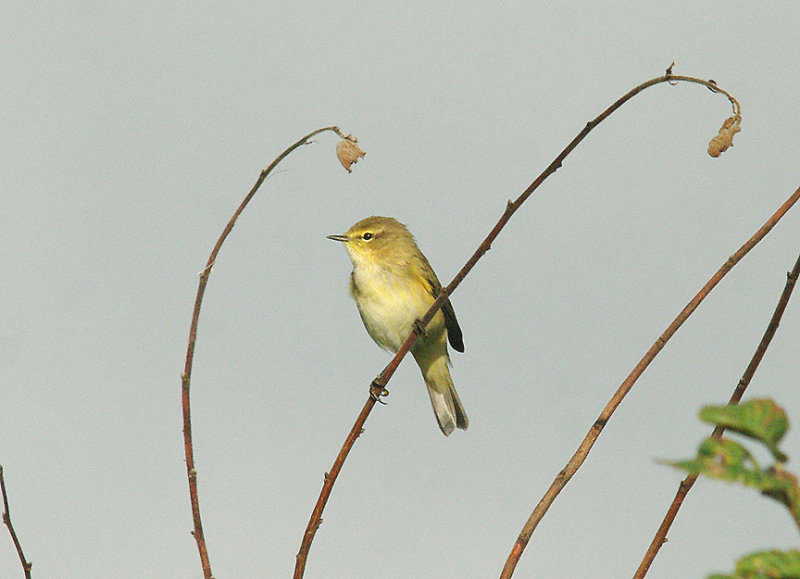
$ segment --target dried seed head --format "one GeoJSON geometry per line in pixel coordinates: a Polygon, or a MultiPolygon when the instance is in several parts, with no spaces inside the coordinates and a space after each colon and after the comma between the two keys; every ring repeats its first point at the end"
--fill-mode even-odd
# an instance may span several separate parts
{"type": "Polygon", "coordinates": [[[357,139],[351,135],[349,135],[337,142],[336,150],[338,159],[347,171],[351,172],[351,166],[359,160],[359,158],[364,157],[366,153],[359,148],[357,144],[357,139]]]}
{"type": "Polygon", "coordinates": [[[740,124],[741,120],[741,116],[737,114],[725,120],[717,135],[710,142],[708,148],[708,154],[713,157],[718,157],[729,148],[733,146],[733,138],[735,134],[741,130],[740,124]]]}

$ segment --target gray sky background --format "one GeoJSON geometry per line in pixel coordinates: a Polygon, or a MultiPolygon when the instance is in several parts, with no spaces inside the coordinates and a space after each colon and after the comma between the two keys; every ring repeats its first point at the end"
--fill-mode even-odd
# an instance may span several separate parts
{"type": "MultiPolygon", "coordinates": [[[[716,160],[705,149],[731,110],[728,101],[698,85],[657,86],[640,95],[597,129],[527,203],[453,297],[467,351],[453,356],[453,376],[472,423],[446,440],[437,429],[419,371],[407,360],[392,380],[387,406],[375,408],[336,485],[310,555],[307,578],[496,578],[525,520],[624,377],[704,282],[800,185],[798,181],[798,4],[737,2],[605,3],[345,3],[169,3],[5,5],[0,22],[0,141],[3,233],[0,237],[0,450],[15,524],[37,578],[201,577],[191,521],[181,435],[180,380],[197,277],[220,231],[264,167],[300,136],[330,123],[356,135],[368,155],[348,176],[335,159],[332,133],[293,154],[264,185],[226,242],[213,271],[201,317],[192,388],[194,433],[202,512],[213,570],[218,578],[289,577],[305,526],[329,467],[366,398],[368,384],[390,359],[368,338],[346,289],[350,264],[342,247],[324,238],[371,214],[394,216],[408,225],[444,283],[448,283],[504,210],[588,121],[628,90],[676,62],[675,73],[714,79],[740,99],[744,120],[734,148],[716,160]]],[[[515,577],[631,577],[682,477],[655,459],[690,457],[711,429],[696,418],[702,404],[726,402],[758,343],[800,248],[800,209],[796,208],[721,284],[652,364],[608,425],[587,461],[536,530],[515,577]]],[[[732,569],[736,558],[762,548],[797,548],[797,530],[781,506],[739,486],[703,480],[691,492],[649,577],[696,577],[732,569]]],[[[796,424],[784,443],[796,473],[800,451],[800,298],[794,300],[747,397],[775,397],[796,424]]],[[[0,537],[0,577],[22,576],[5,529],[0,537]]]]}

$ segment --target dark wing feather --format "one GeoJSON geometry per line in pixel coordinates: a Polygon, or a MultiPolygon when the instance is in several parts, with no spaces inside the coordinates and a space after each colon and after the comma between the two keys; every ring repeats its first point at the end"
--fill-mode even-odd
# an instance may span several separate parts
{"type": "MultiPolygon", "coordinates": [[[[463,335],[457,320],[455,312],[451,303],[448,298],[441,307],[444,316],[446,328],[450,345],[458,352],[464,352],[463,335]]],[[[441,285],[435,273],[426,258],[422,255],[423,265],[423,269],[426,278],[430,286],[431,292],[434,298],[438,297],[441,292],[441,285]]]]}
{"type": "Polygon", "coordinates": [[[443,304],[442,309],[445,318],[445,322],[448,334],[449,342],[454,349],[459,352],[464,352],[463,336],[452,305],[449,300],[443,304]]]}

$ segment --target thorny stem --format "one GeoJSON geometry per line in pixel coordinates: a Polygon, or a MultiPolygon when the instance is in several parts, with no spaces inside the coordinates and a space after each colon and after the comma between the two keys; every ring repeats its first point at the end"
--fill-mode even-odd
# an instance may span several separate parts
{"type": "MultiPolygon", "coordinates": [[[[800,273],[800,255],[793,268],[787,275],[787,280],[777,305],[763,336],[751,360],[730,397],[729,404],[738,404],[741,400],[777,330],[800,273]]],[[[699,476],[693,474],[687,476],[680,484],[677,492],[639,567],[634,575],[634,579],[641,579],[645,576],[661,547],[667,540],[667,534],[686,496],[699,476]]],[[[725,430],[725,426],[717,425],[712,433],[711,438],[720,439],[725,430]]]]}
{"type": "Polygon", "coordinates": [[[281,161],[296,149],[306,144],[315,136],[326,131],[332,131],[342,138],[349,138],[342,134],[338,127],[332,126],[315,130],[299,140],[285,150],[265,169],[261,173],[251,189],[234,213],[218,239],[208,259],[207,264],[201,273],[191,323],[184,370],[181,376],[182,382],[182,401],[184,446],[194,529],[192,533],[197,544],[205,579],[213,579],[209,557],[202,527],[197,486],[197,473],[194,462],[192,438],[190,406],[190,382],[200,311],[205,290],[213,266],[223,243],[233,228],[238,218],[266,178],[281,161]]]}
{"type": "Polygon", "coordinates": [[[507,579],[511,576],[521,554],[538,524],[561,491],[583,463],[604,427],[616,409],[647,367],[680,327],[724,276],[759,242],[763,239],[792,206],[800,199],[800,187],[789,198],[743,246],[727,260],[688,304],[655,342],[637,365],[619,387],[588,432],[577,450],[564,468],[557,476],[531,514],[514,546],[501,575],[501,579],[507,579]]]}

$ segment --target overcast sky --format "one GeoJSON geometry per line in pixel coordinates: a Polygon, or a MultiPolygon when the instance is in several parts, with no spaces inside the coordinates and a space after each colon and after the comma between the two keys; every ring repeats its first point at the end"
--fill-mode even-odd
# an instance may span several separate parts
{"type": "MultiPolygon", "coordinates": [[[[675,65],[674,73],[713,79],[740,99],[744,119],[734,147],[717,160],[706,155],[707,145],[731,110],[728,101],[698,85],[656,86],[642,93],[595,130],[520,211],[452,298],[467,351],[453,354],[453,377],[470,419],[470,430],[443,437],[436,425],[418,367],[405,360],[389,386],[388,405],[375,408],[339,478],[309,556],[307,578],[496,578],[525,520],[625,376],[706,280],[797,188],[800,76],[797,57],[800,4],[736,2],[508,2],[467,6],[461,2],[343,3],[94,3],[6,4],[0,18],[1,214],[0,267],[0,453],[16,528],[37,579],[131,577],[178,579],[202,577],[192,528],[181,433],[180,382],[197,279],[220,232],[263,168],[301,135],[332,123],[357,136],[367,155],[348,175],[336,161],[332,133],[297,151],[266,181],[224,246],[212,274],[201,316],[192,386],[193,420],[201,506],[212,567],[217,578],[290,577],[306,523],[331,464],[367,396],[367,385],[391,358],[369,339],[347,290],[350,262],[342,246],[325,239],[369,215],[392,215],[406,224],[446,285],[514,199],[589,121],[629,89],[675,65]]],[[[536,530],[514,577],[631,577],[677,488],[681,474],[655,461],[690,457],[711,429],[696,418],[701,405],[726,402],[756,348],[800,248],[800,208],[795,208],[718,287],[657,358],[611,420],[588,459],[536,530]]],[[[736,558],[759,549],[798,547],[798,533],[785,508],[749,489],[702,479],[689,495],[649,578],[699,577],[733,568],[736,558]]],[[[800,455],[800,297],[795,298],[746,397],[775,397],[796,425],[783,443],[795,473],[800,455]]],[[[23,575],[5,529],[0,534],[0,577],[23,575]]]]}

